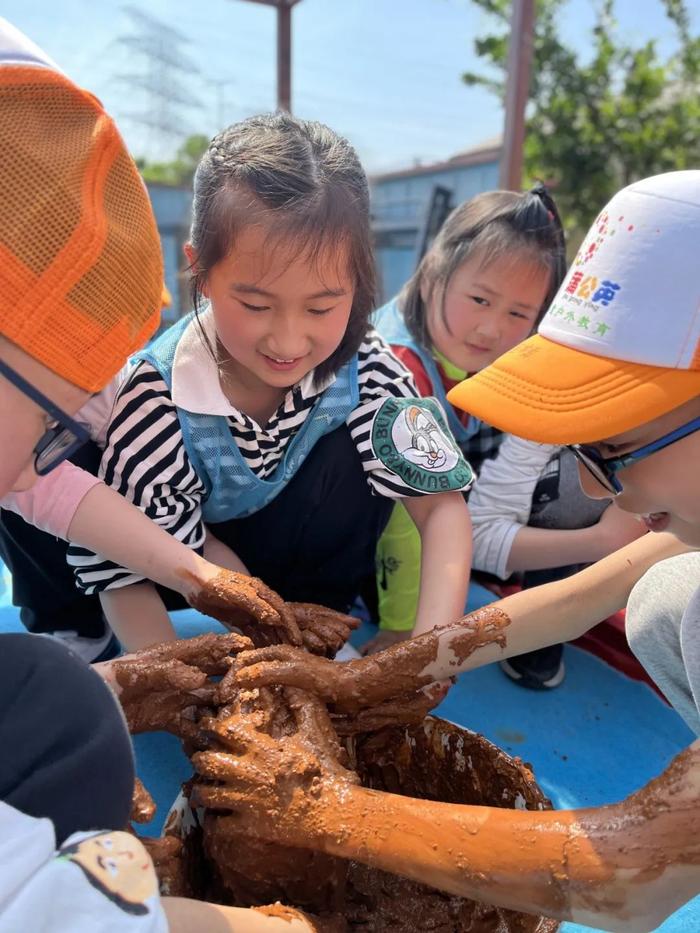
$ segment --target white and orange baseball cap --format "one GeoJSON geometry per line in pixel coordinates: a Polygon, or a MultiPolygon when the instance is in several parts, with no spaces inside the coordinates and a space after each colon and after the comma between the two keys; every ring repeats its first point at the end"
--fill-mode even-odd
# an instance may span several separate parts
{"type": "Polygon", "coordinates": [[[611,437],[654,419],[700,394],[700,171],[682,171],[655,176],[633,184],[618,193],[596,219],[536,334],[504,355],[488,367],[452,389],[448,396],[451,403],[501,430],[544,443],[585,443],[611,437]]]}
{"type": "Polygon", "coordinates": [[[122,366],[130,354],[143,345],[158,327],[163,290],[163,264],[157,228],[147,192],[114,122],[93,95],[79,88],[36,46],[5,20],[0,19],[0,333],[59,375],[90,392],[99,391],[122,366]]]}

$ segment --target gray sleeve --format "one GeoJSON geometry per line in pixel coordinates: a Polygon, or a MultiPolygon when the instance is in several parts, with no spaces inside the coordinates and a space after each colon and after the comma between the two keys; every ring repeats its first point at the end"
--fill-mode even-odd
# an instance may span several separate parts
{"type": "Polygon", "coordinates": [[[626,616],[626,633],[631,649],[668,700],[696,734],[700,735],[700,593],[700,552],[696,551],[661,561],[652,566],[634,586],[628,600],[626,616]]]}
{"type": "Polygon", "coordinates": [[[502,441],[497,458],[484,461],[481,472],[470,497],[469,505],[473,526],[474,546],[473,567],[504,579],[508,577],[507,564],[513,541],[518,531],[528,523],[534,490],[544,468],[558,448],[554,446],[538,444],[509,435],[502,441]]]}

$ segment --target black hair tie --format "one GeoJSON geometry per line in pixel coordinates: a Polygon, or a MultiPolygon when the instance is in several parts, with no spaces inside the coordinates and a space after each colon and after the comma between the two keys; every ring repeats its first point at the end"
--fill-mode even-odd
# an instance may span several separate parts
{"type": "Polygon", "coordinates": [[[558,270],[557,268],[558,277],[561,281],[566,271],[566,244],[565,233],[559,212],[555,202],[544,183],[538,180],[531,188],[528,193],[538,198],[546,210],[550,220],[555,226],[559,243],[558,270]]]}

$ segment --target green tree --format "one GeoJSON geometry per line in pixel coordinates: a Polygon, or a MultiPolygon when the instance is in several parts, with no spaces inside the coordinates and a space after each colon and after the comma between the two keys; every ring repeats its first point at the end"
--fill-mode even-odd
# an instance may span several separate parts
{"type": "MultiPolygon", "coordinates": [[[[526,180],[540,178],[552,184],[569,232],[574,240],[586,230],[596,213],[617,189],[639,178],[669,170],[700,167],[700,37],[691,35],[690,21],[684,0],[660,0],[678,36],[677,52],[662,61],[654,38],[635,48],[617,36],[613,0],[601,0],[591,34],[581,36],[576,48],[568,47],[559,36],[558,25],[565,15],[566,0],[536,0],[536,20],[524,156],[526,180]]],[[[462,78],[467,84],[483,86],[503,97],[511,7],[510,0],[474,0],[494,21],[494,34],[475,39],[475,53],[491,67],[491,74],[465,73],[462,78]]]]}
{"type": "Polygon", "coordinates": [[[200,158],[207,148],[210,140],[206,135],[196,134],[188,137],[179,148],[174,159],[169,162],[149,162],[145,159],[141,158],[136,159],[136,163],[145,181],[181,186],[186,185],[191,185],[195,170],[200,158]]]}

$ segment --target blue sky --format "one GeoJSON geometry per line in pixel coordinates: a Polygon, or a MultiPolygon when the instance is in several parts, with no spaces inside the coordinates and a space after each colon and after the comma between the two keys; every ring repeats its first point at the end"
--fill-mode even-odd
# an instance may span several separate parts
{"type": "MultiPolygon", "coordinates": [[[[469,0],[302,0],[293,12],[293,110],[301,116],[322,120],[351,139],[370,173],[446,158],[500,133],[503,113],[495,97],[460,82],[460,72],[481,67],[472,50],[472,38],[488,29],[488,18],[469,0]]],[[[275,10],[242,0],[149,0],[148,4],[133,0],[134,5],[178,30],[188,40],[181,49],[199,70],[184,70],[177,78],[200,103],[181,112],[183,137],[194,131],[212,134],[222,125],[275,106],[275,10]]],[[[149,131],[128,116],[144,109],[145,101],[118,76],[142,71],[142,62],[119,38],[137,33],[122,0],[4,0],[1,13],[45,49],[70,76],[97,94],[116,118],[134,154],[162,158],[177,147],[177,140],[149,131]]],[[[655,35],[665,51],[672,47],[672,26],[665,20],[660,0],[617,0],[616,10],[620,29],[627,39],[642,42],[655,35]]],[[[589,0],[569,0],[561,29],[586,55],[593,7],[589,0]]],[[[697,26],[700,3],[691,0],[697,26]]]]}

